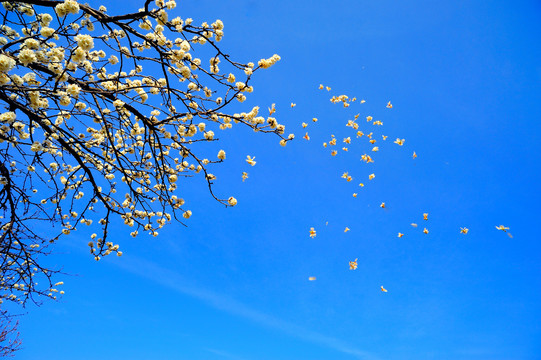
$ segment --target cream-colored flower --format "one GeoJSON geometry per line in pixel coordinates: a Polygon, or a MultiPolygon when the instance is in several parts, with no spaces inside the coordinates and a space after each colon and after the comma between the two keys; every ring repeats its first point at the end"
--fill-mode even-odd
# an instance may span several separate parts
{"type": "Polygon", "coordinates": [[[83,34],[79,34],[74,37],[75,41],[77,41],[79,47],[84,50],[87,51],[91,50],[94,46],[94,42],[92,37],[89,35],[83,34]]]}
{"type": "Polygon", "coordinates": [[[281,59],[279,55],[275,54],[271,57],[271,58],[259,60],[258,65],[262,68],[268,68],[275,64],[275,63],[281,59]]]}
{"type": "Polygon", "coordinates": [[[14,59],[5,55],[1,54],[0,57],[0,72],[2,73],[6,73],[13,69],[15,67],[16,63],[14,59]]]}
{"type": "Polygon", "coordinates": [[[26,66],[37,61],[37,59],[36,55],[34,51],[30,49],[22,49],[18,55],[18,58],[21,63],[26,66]]]}

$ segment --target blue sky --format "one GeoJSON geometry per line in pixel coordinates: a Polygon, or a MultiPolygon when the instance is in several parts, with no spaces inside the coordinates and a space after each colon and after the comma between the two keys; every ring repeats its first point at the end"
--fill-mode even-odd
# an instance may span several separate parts
{"type": "MultiPolygon", "coordinates": [[[[255,74],[253,95],[239,111],[276,103],[278,120],[298,137],[282,149],[276,138],[238,128],[221,136],[219,147],[227,151],[228,160],[213,171],[218,177],[216,191],[226,197],[234,195],[240,203],[229,210],[212,200],[200,178],[184,184],[183,190],[193,212],[187,228],[172,224],[157,237],[131,238],[125,226],[112,227],[125,255],[121,258],[111,257],[97,263],[87,252],[88,237],[82,232],[65,239],[48,261],[72,275],[63,277],[65,294],[63,300],[25,309],[29,313],[19,320],[25,348],[16,355],[20,359],[258,359],[541,359],[541,250],[537,226],[540,222],[539,149],[541,84],[541,4],[537,1],[504,2],[460,1],[447,2],[337,1],[184,1],[175,10],[181,18],[192,17],[195,22],[224,20],[223,49],[241,61],[254,61],[278,53],[283,59],[272,68],[255,74]],[[359,161],[360,155],[372,148],[363,137],[333,158],[322,145],[333,133],[339,141],[355,133],[344,124],[359,112],[362,131],[375,131],[380,149],[371,165],[359,161]],[[345,109],[328,101],[331,96],[343,94],[367,100],[345,109]],[[369,115],[385,123],[381,129],[362,120],[369,115]],[[513,239],[494,228],[501,224],[510,227],[513,239]],[[348,262],[358,257],[359,269],[350,272],[348,262]],[[256,156],[257,166],[245,164],[246,155],[256,156]],[[355,179],[349,183],[340,177],[347,170],[355,179]],[[398,137],[407,139],[402,148],[391,142],[398,137]],[[332,87],[330,92],[318,90],[319,83],[332,87]],[[309,237],[310,226],[318,232],[314,239],[309,237]],[[250,174],[245,182],[240,181],[243,170],[250,174]],[[463,226],[470,228],[468,235],[458,233],[463,226]],[[301,139],[307,130],[312,140],[301,139]],[[384,143],[379,134],[390,136],[384,143]],[[393,109],[384,107],[391,100],[393,109]]],[[[104,1],[111,14],[126,10],[128,2],[104,1]]]]}

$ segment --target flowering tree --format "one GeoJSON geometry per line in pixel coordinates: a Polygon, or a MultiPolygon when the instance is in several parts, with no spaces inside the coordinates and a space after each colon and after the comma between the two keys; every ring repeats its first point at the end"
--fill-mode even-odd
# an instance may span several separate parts
{"type": "Polygon", "coordinates": [[[256,64],[236,62],[217,45],[224,35],[222,21],[195,25],[192,19],[169,18],[176,1],[146,0],[139,11],[111,16],[103,5],[97,9],[71,0],[23,0],[3,2],[0,31],[0,139],[0,281],[0,298],[24,304],[28,299],[36,301],[38,295],[54,298],[63,292],[56,289],[61,283],[52,284],[55,271],[42,266],[38,259],[50,250],[50,245],[84,225],[98,227],[89,244],[91,254],[98,260],[103,256],[115,253],[120,257],[119,245],[108,240],[108,227],[111,221],[119,219],[132,228],[131,235],[135,237],[143,230],[157,236],[157,230],[173,220],[182,221],[192,216],[176,189],[182,178],[200,176],[207,184],[212,197],[226,206],[235,206],[236,198],[220,198],[213,190],[214,175],[209,172],[212,164],[223,162],[226,156],[222,149],[211,159],[204,158],[204,146],[196,145],[218,140],[214,131],[231,129],[234,124],[241,124],[259,132],[276,134],[284,146],[294,135],[284,136],[284,128],[275,118],[258,116],[258,106],[236,115],[226,112],[232,102],[243,102],[253,89],[249,81],[257,70],[269,67],[281,59],[277,54],[256,64]],[[46,285],[36,286],[38,277],[46,279],[46,285]]]}

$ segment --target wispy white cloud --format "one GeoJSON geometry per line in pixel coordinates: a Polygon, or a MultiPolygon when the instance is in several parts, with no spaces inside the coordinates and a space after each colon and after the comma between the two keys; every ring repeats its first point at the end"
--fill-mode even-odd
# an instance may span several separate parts
{"type": "Polygon", "coordinates": [[[374,355],[353,346],[339,339],[319,333],[295,324],[261,312],[223,294],[221,294],[193,285],[188,285],[188,282],[175,272],[164,268],[150,261],[131,257],[131,259],[125,259],[114,263],[127,271],[152,280],[168,288],[178,292],[198,299],[212,307],[234,315],[240,316],[267,327],[276,329],[291,336],[348,354],[361,359],[372,360],[377,359],[374,355]]]}
{"type": "Polygon", "coordinates": [[[235,355],[234,355],[222,350],[207,348],[205,350],[211,353],[227,359],[236,360],[244,360],[244,359],[235,355]]]}

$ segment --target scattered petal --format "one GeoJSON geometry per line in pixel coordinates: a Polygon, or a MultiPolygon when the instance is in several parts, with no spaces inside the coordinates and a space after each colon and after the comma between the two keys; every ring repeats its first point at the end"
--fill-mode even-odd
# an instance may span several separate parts
{"type": "Polygon", "coordinates": [[[275,103],[273,103],[271,107],[269,109],[269,115],[272,115],[275,111],[276,113],[275,104],[275,103]]]}
{"type": "Polygon", "coordinates": [[[255,159],[255,155],[252,159],[252,157],[248,155],[246,161],[246,162],[252,166],[255,166],[256,162],[255,159]]]}

